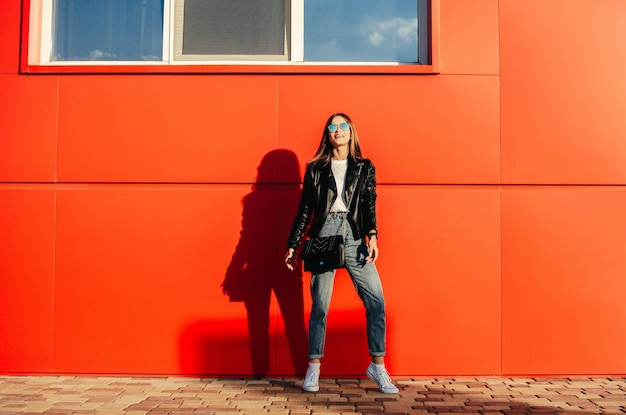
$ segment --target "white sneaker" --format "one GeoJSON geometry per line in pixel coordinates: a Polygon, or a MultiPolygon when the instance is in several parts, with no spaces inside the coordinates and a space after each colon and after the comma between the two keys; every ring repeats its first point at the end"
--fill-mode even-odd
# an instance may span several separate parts
{"type": "Polygon", "coordinates": [[[320,369],[320,365],[313,366],[309,364],[304,380],[303,386],[303,390],[307,392],[315,392],[319,391],[319,383],[320,369]]]}
{"type": "Polygon", "coordinates": [[[368,367],[366,371],[367,376],[375,382],[381,392],[391,394],[399,392],[398,388],[393,384],[391,379],[387,371],[384,367],[380,368],[372,362],[368,367]]]}

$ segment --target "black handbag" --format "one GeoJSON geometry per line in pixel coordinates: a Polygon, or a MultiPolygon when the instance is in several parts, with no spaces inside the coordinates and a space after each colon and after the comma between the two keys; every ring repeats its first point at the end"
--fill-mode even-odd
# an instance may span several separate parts
{"type": "MultiPolygon", "coordinates": [[[[300,255],[304,263],[304,270],[309,271],[313,274],[317,274],[339,268],[345,268],[345,249],[343,235],[333,235],[325,237],[317,237],[306,240],[300,255]]],[[[360,178],[362,164],[360,164],[355,183],[357,185],[360,178]]],[[[351,204],[352,198],[354,191],[353,191],[347,204],[348,208],[351,204]]],[[[343,220],[344,232],[347,220],[347,215],[343,220]]]]}
{"type": "Polygon", "coordinates": [[[333,236],[313,238],[305,241],[301,254],[304,264],[304,270],[317,274],[336,269],[345,267],[345,251],[343,235],[333,235],[333,236]]]}

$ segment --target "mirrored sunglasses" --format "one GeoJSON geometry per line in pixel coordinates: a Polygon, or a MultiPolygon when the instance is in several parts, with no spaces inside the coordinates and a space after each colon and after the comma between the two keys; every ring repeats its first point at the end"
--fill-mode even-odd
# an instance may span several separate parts
{"type": "Polygon", "coordinates": [[[349,124],[345,122],[338,124],[331,124],[327,127],[329,132],[333,133],[337,131],[338,129],[339,128],[344,131],[350,130],[349,129],[349,124]]]}

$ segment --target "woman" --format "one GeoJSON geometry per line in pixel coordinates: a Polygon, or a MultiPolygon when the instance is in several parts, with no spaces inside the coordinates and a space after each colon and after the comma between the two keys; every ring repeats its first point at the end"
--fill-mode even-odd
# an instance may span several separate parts
{"type": "MultiPolygon", "coordinates": [[[[384,366],[386,326],[385,315],[385,303],[381,282],[374,263],[378,257],[378,233],[376,223],[376,182],[374,165],[367,159],[362,158],[357,131],[352,121],[346,114],[338,113],[328,118],[316,155],[308,164],[305,174],[299,208],[291,230],[285,262],[290,271],[296,268],[296,252],[309,222],[308,237],[343,234],[345,246],[346,267],[366,309],[368,345],[372,361],[365,372],[374,381],[383,393],[397,393],[398,389],[393,384],[384,366]]],[[[303,386],[303,390],[314,392],[319,390],[320,363],[323,353],[326,331],[326,323],[334,281],[335,269],[327,272],[312,275],[311,283],[312,307],[309,323],[309,364],[303,386]]]]}

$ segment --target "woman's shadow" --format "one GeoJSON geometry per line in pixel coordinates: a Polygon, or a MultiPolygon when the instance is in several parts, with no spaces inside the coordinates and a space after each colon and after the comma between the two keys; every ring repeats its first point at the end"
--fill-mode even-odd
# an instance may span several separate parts
{"type": "Polygon", "coordinates": [[[301,178],[298,157],[290,150],[274,150],[264,156],[257,170],[257,176],[250,193],[243,197],[242,227],[239,240],[222,284],[223,293],[228,296],[231,302],[243,302],[247,311],[248,341],[253,375],[262,377],[270,373],[270,352],[271,348],[270,327],[271,316],[270,305],[272,291],[275,295],[281,313],[295,375],[302,376],[307,368],[307,335],[305,326],[302,270],[288,271],[283,261],[292,220],[297,209],[301,191],[301,178]],[[280,183],[274,183],[278,175],[280,183]]]}

